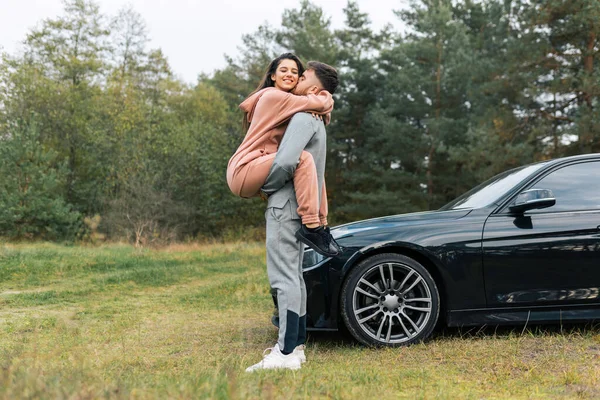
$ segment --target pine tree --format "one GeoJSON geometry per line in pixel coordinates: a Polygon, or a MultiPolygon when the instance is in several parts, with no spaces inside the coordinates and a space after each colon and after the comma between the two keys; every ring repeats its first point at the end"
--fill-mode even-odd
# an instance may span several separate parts
{"type": "Polygon", "coordinates": [[[473,62],[473,53],[464,23],[454,16],[452,2],[448,0],[412,1],[409,9],[398,13],[408,25],[409,31],[407,35],[396,42],[392,48],[382,54],[381,62],[387,78],[381,107],[383,113],[391,122],[386,133],[390,138],[397,134],[396,146],[384,146],[396,149],[397,162],[393,165],[410,178],[407,192],[416,197],[411,203],[420,208],[437,208],[455,196],[460,184],[460,166],[451,162],[449,148],[465,144],[470,111],[469,96],[470,75],[469,68],[473,62]]]}
{"type": "Polygon", "coordinates": [[[463,192],[498,173],[533,161],[535,141],[531,139],[530,116],[523,116],[523,106],[530,102],[524,89],[527,85],[527,76],[521,73],[519,65],[523,60],[523,54],[537,54],[540,46],[523,50],[522,27],[515,22],[521,11],[519,2],[507,2],[503,0],[489,0],[485,2],[468,1],[458,4],[453,10],[454,15],[466,26],[471,48],[475,55],[469,68],[470,82],[468,93],[469,112],[467,143],[449,148],[451,161],[460,167],[461,177],[456,193],[463,192]]]}
{"type": "Polygon", "coordinates": [[[338,50],[333,32],[331,29],[331,19],[325,15],[321,7],[314,4],[307,0],[301,0],[299,9],[291,9],[285,10],[282,17],[281,28],[277,32],[275,37],[277,42],[282,48],[293,52],[304,61],[315,60],[332,65],[336,65],[338,54],[338,50]]]}
{"type": "Polygon", "coordinates": [[[53,239],[74,239],[79,230],[81,215],[65,202],[62,196],[67,173],[66,165],[58,160],[58,153],[41,144],[39,130],[33,121],[19,121],[0,133],[0,174],[3,178],[0,182],[0,235],[14,239],[32,238],[53,239]]]}
{"type": "Polygon", "coordinates": [[[525,68],[531,78],[527,89],[535,98],[536,107],[529,111],[537,114],[536,139],[540,144],[541,157],[552,157],[568,154],[600,151],[600,121],[597,109],[598,98],[600,94],[600,69],[598,65],[600,26],[597,21],[600,17],[600,0],[557,0],[543,1],[537,0],[524,4],[520,21],[530,33],[522,38],[526,44],[535,42],[541,50],[528,58],[525,68]]]}
{"type": "Polygon", "coordinates": [[[340,86],[335,96],[336,101],[331,124],[328,128],[328,171],[327,178],[330,195],[331,209],[335,211],[335,221],[345,221],[377,215],[396,213],[408,208],[392,193],[399,188],[401,179],[394,168],[389,168],[396,161],[394,156],[386,153],[385,131],[380,125],[394,122],[380,116],[379,107],[386,78],[379,68],[378,63],[380,51],[390,45],[390,33],[387,28],[378,33],[373,31],[368,15],[360,10],[357,3],[350,1],[344,10],[346,18],[345,28],[335,31],[338,52],[336,65],[340,79],[340,86]]]}
{"type": "MultiPolygon", "coordinates": [[[[57,18],[44,20],[40,26],[29,33],[25,42],[25,58],[18,62],[24,66],[31,66],[32,72],[43,77],[41,81],[48,82],[48,90],[44,90],[43,95],[47,97],[47,102],[43,103],[37,111],[41,119],[42,136],[45,142],[50,143],[59,153],[59,157],[67,161],[68,172],[66,186],[66,200],[84,213],[94,213],[101,207],[103,186],[98,185],[98,174],[102,175],[104,160],[99,160],[88,156],[96,150],[91,139],[99,135],[93,123],[95,110],[99,107],[97,101],[101,92],[100,84],[104,79],[104,73],[107,66],[105,61],[109,46],[107,40],[109,34],[97,4],[90,0],[66,0],[65,5],[65,15],[57,18]]],[[[20,89],[31,92],[30,97],[35,97],[40,88],[36,84],[20,89]]],[[[14,108],[18,113],[19,105],[14,103],[14,108]]]]}

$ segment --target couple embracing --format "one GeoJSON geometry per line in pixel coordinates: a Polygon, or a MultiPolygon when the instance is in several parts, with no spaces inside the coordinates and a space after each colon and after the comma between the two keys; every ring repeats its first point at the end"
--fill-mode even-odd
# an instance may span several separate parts
{"type": "Polygon", "coordinates": [[[269,354],[245,371],[274,368],[298,369],[305,360],[304,347],[306,339],[306,290],[302,269],[303,248],[305,244],[321,254],[332,257],[338,255],[340,248],[331,236],[327,223],[327,197],[324,178],[326,155],[326,134],[325,125],[329,123],[334,102],[332,96],[338,85],[337,71],[329,65],[315,61],[307,63],[306,69],[294,54],[286,53],[271,61],[259,86],[240,106],[244,114],[245,138],[229,162],[227,170],[227,182],[233,194],[246,198],[259,196],[267,200],[266,231],[267,272],[270,284],[277,294],[279,317],[279,339],[269,354]]]}

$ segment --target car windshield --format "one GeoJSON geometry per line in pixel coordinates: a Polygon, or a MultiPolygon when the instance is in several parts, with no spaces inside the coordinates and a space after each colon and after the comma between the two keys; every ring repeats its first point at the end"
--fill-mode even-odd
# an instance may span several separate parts
{"type": "Polygon", "coordinates": [[[462,209],[473,208],[482,208],[494,203],[513,187],[521,181],[534,173],[547,163],[537,163],[532,165],[522,167],[510,170],[497,175],[485,182],[479,185],[442,207],[440,210],[462,209]]]}

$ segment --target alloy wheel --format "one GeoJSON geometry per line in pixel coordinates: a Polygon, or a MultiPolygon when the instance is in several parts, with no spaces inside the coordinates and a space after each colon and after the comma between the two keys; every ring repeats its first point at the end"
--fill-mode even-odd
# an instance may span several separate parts
{"type": "Polygon", "coordinates": [[[343,313],[346,323],[351,325],[353,335],[363,343],[393,346],[410,344],[424,339],[430,334],[437,320],[439,309],[439,296],[434,282],[427,270],[410,258],[394,254],[388,254],[387,257],[376,256],[362,264],[348,280],[345,290],[346,298],[343,313]]]}

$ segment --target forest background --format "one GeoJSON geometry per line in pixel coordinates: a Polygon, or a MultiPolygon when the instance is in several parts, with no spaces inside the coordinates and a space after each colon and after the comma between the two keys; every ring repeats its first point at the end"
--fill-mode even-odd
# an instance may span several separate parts
{"type": "Polygon", "coordinates": [[[415,0],[397,14],[405,28],[401,33],[388,26],[377,32],[370,27],[368,13],[349,0],[344,27],[335,30],[319,5],[303,0],[297,8],[285,10],[278,25],[265,24],[244,37],[238,53],[227,58],[227,67],[200,76],[193,86],[176,78],[160,49],[148,49],[148,33],[140,14],[128,7],[115,16],[104,15],[92,0],[66,0],[63,15],[42,21],[27,34],[20,54],[1,54],[0,72],[0,236],[9,240],[35,240],[78,241],[127,240],[140,246],[209,238],[259,239],[264,232],[264,203],[259,199],[238,199],[229,191],[225,179],[226,164],[244,136],[238,104],[256,87],[270,59],[287,50],[296,53],[303,61],[318,60],[338,67],[341,82],[328,132],[327,182],[330,201],[330,221],[335,224],[379,216],[437,208],[468,189],[505,169],[540,160],[575,154],[600,152],[599,73],[600,0],[415,0]]]}

